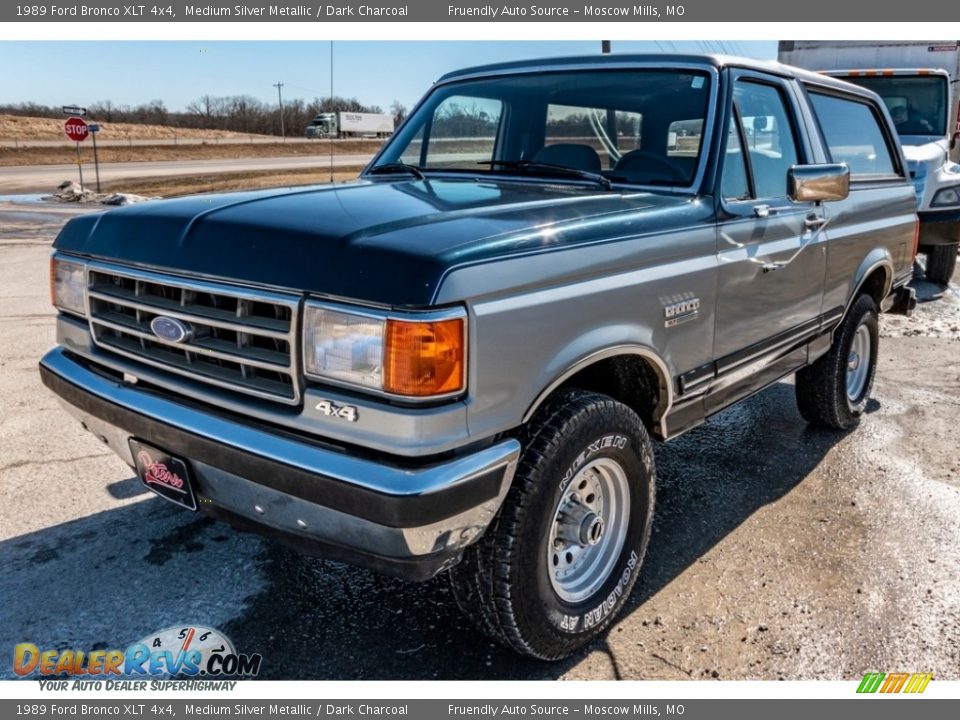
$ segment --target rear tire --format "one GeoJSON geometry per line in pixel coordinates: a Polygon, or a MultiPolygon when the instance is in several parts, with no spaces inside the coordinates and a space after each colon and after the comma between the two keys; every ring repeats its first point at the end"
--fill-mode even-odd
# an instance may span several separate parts
{"type": "Polygon", "coordinates": [[[949,284],[953,276],[956,267],[958,247],[953,244],[931,246],[926,253],[927,260],[926,267],[926,276],[929,281],[943,285],[949,284]]]}
{"type": "Polygon", "coordinates": [[[812,424],[839,430],[846,430],[856,425],[868,402],[876,371],[878,344],[878,318],[875,300],[867,295],[861,295],[853,303],[840,327],[835,331],[833,344],[828,352],[813,363],[797,372],[795,389],[798,408],[803,418],[812,424]]]}
{"type": "Polygon", "coordinates": [[[468,549],[462,562],[450,572],[456,603],[486,633],[520,653],[547,660],[557,660],[579,650],[607,628],[622,609],[636,581],[649,540],[654,502],[655,473],[651,441],[639,417],[627,406],[605,395],[575,389],[559,391],[535,416],[522,439],[524,448],[513,483],[502,508],[482,539],[468,549]]]}

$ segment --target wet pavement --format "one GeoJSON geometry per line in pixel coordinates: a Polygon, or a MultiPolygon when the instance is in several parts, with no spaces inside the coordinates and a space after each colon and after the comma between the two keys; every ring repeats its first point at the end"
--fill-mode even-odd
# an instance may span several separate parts
{"type": "MultiPolygon", "coordinates": [[[[1,649],[26,640],[48,647],[91,649],[122,646],[172,624],[195,623],[221,628],[240,651],[264,654],[263,676],[276,679],[507,679],[719,678],[724,679],[854,679],[869,671],[932,672],[937,679],[960,679],[960,462],[956,450],[956,427],[960,418],[960,306],[955,286],[946,290],[916,280],[922,301],[914,319],[883,318],[880,365],[871,405],[859,428],[846,434],[812,430],[799,418],[790,382],[780,383],[677,440],[657,447],[658,491],[654,530],[644,570],[626,611],[606,636],[576,657],[554,665],[524,659],[492,644],[459,616],[443,578],[416,586],[343,565],[301,556],[285,548],[177,508],[143,490],[128,468],[63,412],[38,380],[35,361],[55,340],[47,290],[48,244],[69,210],[37,207],[35,218],[22,218],[23,206],[0,205],[0,488],[6,501],[0,507],[1,649]]],[[[0,677],[11,677],[10,652],[0,652],[0,677]]]]}

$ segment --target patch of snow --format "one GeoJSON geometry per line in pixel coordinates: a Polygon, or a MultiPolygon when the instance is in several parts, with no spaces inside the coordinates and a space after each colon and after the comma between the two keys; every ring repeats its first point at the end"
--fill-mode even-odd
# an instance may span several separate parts
{"type": "Polygon", "coordinates": [[[69,179],[59,185],[56,193],[42,197],[46,201],[71,203],[94,204],[113,206],[123,206],[158,199],[157,197],[149,197],[128,193],[97,193],[69,179]]]}

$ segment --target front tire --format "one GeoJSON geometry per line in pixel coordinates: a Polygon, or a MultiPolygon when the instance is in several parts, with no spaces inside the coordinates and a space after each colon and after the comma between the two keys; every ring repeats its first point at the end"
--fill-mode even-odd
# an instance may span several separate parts
{"type": "Polygon", "coordinates": [[[560,659],[580,649],[609,626],[624,605],[636,581],[649,540],[654,502],[655,473],[651,441],[639,417],[629,407],[602,394],[573,389],[560,391],[530,422],[514,482],[497,517],[479,542],[467,550],[463,561],[450,574],[457,603],[487,633],[520,653],[547,660],[560,659]]]}
{"type": "Polygon", "coordinates": [[[949,284],[956,268],[958,246],[953,244],[931,246],[927,252],[926,275],[929,281],[943,285],[949,284]]]}
{"type": "Polygon", "coordinates": [[[798,408],[803,418],[812,424],[838,430],[846,430],[856,425],[865,409],[870,396],[875,375],[878,353],[878,315],[875,301],[869,295],[861,295],[853,303],[840,327],[835,331],[834,340],[828,353],[806,367],[797,372],[795,389],[798,408]]]}

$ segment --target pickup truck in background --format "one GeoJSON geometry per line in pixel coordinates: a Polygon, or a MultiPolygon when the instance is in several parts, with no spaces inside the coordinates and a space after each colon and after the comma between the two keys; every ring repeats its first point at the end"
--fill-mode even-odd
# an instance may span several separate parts
{"type": "Polygon", "coordinates": [[[656,475],[652,440],[669,440],[784,377],[796,373],[796,401],[805,420],[828,428],[851,429],[865,410],[877,368],[879,312],[909,312],[916,302],[908,285],[918,237],[915,195],[887,108],[875,93],[852,84],[777,64],[714,56],[609,55],[505,63],[450,73],[437,82],[355,183],[263,190],[152,202],[70,220],[56,239],[50,272],[59,343],[39,363],[43,381],[82,423],[133,467],[148,488],[191,511],[201,511],[312,552],[420,581],[448,572],[457,602],[489,635],[522,653],[553,660],[573,653],[607,628],[624,606],[643,565],[654,514],[656,475]]]}
{"type": "Polygon", "coordinates": [[[960,237],[960,167],[957,163],[960,135],[958,119],[960,70],[960,42],[933,41],[782,41],[779,46],[779,59],[785,63],[822,72],[865,87],[879,94],[890,112],[907,160],[909,172],[916,189],[920,223],[919,251],[926,255],[926,275],[933,283],[948,284],[954,274],[960,237]]]}

